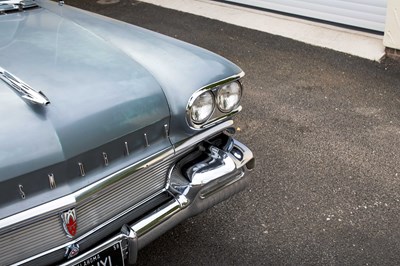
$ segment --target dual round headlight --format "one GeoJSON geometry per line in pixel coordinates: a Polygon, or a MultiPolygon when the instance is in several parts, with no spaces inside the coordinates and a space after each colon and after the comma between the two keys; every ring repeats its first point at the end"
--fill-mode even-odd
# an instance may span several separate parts
{"type": "Polygon", "coordinates": [[[242,88],[239,82],[233,82],[223,86],[219,89],[218,89],[216,98],[218,107],[220,111],[225,113],[230,112],[235,108],[237,107],[241,98],[242,92],[242,88]]]}
{"type": "Polygon", "coordinates": [[[206,122],[209,119],[212,114],[214,110],[215,104],[214,96],[213,95],[210,91],[206,91],[198,96],[194,101],[191,108],[191,118],[194,123],[199,124],[206,122]]]}
{"type": "Polygon", "coordinates": [[[237,81],[232,82],[213,89],[204,91],[194,98],[189,106],[190,118],[193,123],[198,125],[207,122],[213,114],[217,106],[220,112],[224,113],[228,113],[232,111],[238,107],[241,98],[242,92],[242,85],[237,81]]]}

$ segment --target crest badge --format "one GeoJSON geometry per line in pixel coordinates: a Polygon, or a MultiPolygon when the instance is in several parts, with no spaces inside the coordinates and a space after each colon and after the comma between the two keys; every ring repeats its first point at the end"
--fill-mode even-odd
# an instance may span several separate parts
{"type": "Polygon", "coordinates": [[[77,255],[78,255],[80,247],[79,248],[79,244],[76,243],[71,245],[67,247],[66,246],[66,250],[64,256],[64,257],[68,259],[75,257],[77,255]]]}
{"type": "Polygon", "coordinates": [[[71,238],[75,236],[77,232],[77,218],[75,209],[70,209],[70,210],[63,212],[61,215],[62,220],[64,229],[67,234],[67,236],[71,238]]]}

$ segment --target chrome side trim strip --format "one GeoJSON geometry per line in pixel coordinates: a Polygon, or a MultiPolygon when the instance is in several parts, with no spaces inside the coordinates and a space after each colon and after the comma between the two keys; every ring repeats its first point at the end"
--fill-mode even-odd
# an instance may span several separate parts
{"type": "Polygon", "coordinates": [[[202,132],[189,139],[179,142],[175,144],[175,150],[178,154],[181,151],[193,146],[198,143],[205,139],[213,136],[219,133],[225,129],[231,127],[233,124],[233,120],[228,120],[211,128],[208,130],[202,132]]]}
{"type": "Polygon", "coordinates": [[[9,72],[4,69],[0,67],[0,79],[4,81],[6,83],[12,88],[22,94],[22,98],[26,99],[32,102],[32,103],[39,104],[46,106],[46,105],[51,104],[49,100],[43,92],[35,90],[18,78],[9,72]]]}
{"type": "Polygon", "coordinates": [[[73,194],[72,194],[38,206],[5,218],[0,220],[0,234],[4,231],[12,230],[23,226],[38,220],[40,218],[44,218],[54,214],[56,212],[63,211],[76,205],[76,200],[73,194]],[[32,219],[32,217],[37,217],[37,219],[32,219]],[[18,226],[12,226],[16,224],[18,226]]]}
{"type": "Polygon", "coordinates": [[[230,119],[231,118],[242,110],[242,106],[238,106],[237,108],[228,113],[222,114],[223,115],[216,117],[218,118],[210,119],[209,122],[208,121],[206,125],[200,127],[200,129],[204,127],[204,128],[211,127],[217,124],[226,119],[230,119]]]}

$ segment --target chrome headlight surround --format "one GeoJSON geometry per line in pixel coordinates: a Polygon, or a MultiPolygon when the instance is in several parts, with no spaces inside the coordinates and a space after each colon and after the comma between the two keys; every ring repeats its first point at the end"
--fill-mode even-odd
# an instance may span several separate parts
{"type": "Polygon", "coordinates": [[[242,89],[243,91],[242,83],[238,80],[244,76],[244,72],[240,72],[242,73],[237,74],[206,86],[200,89],[194,93],[190,98],[186,108],[186,119],[189,126],[193,129],[197,130],[207,128],[226,120],[237,113],[241,111],[242,107],[240,105],[240,99],[242,95],[242,89]],[[222,92],[218,93],[220,89],[225,88],[226,90],[226,86],[233,83],[237,84],[240,89],[240,95],[235,103],[231,105],[229,109],[224,109],[224,105],[219,106],[217,99],[218,95],[224,94],[222,92]],[[213,110],[209,116],[205,118],[200,121],[194,121],[193,118],[197,109],[194,105],[199,102],[199,97],[204,97],[204,95],[212,95],[214,102],[214,106],[213,110]]]}

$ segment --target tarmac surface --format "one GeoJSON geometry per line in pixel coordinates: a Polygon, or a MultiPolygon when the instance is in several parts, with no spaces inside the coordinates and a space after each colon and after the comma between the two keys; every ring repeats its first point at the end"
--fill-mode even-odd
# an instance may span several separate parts
{"type": "Polygon", "coordinates": [[[243,112],[236,118],[237,138],[252,148],[257,160],[256,169],[251,173],[252,183],[248,189],[202,214],[188,220],[167,233],[139,252],[138,265],[400,265],[400,64],[389,60],[378,63],[260,32],[242,28],[213,20],[129,0],[123,0],[116,4],[102,5],[92,1],[67,0],[66,3],[150,29],[194,44],[218,53],[239,65],[247,74],[244,79],[243,112]]]}

